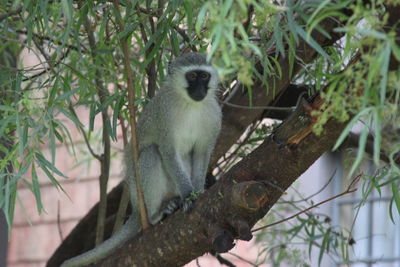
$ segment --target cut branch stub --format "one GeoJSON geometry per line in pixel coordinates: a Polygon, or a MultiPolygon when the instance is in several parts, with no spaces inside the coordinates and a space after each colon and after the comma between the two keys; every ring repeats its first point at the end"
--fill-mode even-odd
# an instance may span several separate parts
{"type": "Polygon", "coordinates": [[[267,191],[265,185],[260,182],[250,181],[248,182],[244,182],[236,184],[232,186],[231,198],[232,204],[238,207],[251,211],[256,211],[264,205],[268,201],[267,195],[267,191]]]}
{"type": "Polygon", "coordinates": [[[234,219],[230,220],[231,226],[235,229],[239,239],[242,240],[248,241],[252,239],[253,235],[252,235],[250,226],[249,225],[245,220],[238,218],[232,218],[234,219]]]}
{"type": "Polygon", "coordinates": [[[219,253],[223,253],[228,251],[234,247],[234,239],[231,233],[228,231],[222,228],[217,225],[213,225],[209,228],[208,232],[208,236],[214,250],[219,253]]]}

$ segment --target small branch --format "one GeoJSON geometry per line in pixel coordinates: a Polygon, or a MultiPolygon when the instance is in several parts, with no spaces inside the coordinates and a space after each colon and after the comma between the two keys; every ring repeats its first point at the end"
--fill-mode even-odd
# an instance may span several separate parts
{"type": "MultiPolygon", "coordinates": [[[[139,154],[136,126],[136,120],[135,122],[136,114],[134,105],[135,101],[135,93],[133,79],[133,73],[131,69],[130,62],[130,53],[128,45],[128,37],[120,40],[121,48],[124,56],[123,59],[126,77],[127,81],[128,97],[128,107],[130,115],[131,139],[131,145],[130,149],[132,154],[135,179],[137,191],[138,202],[139,208],[142,227],[144,229],[149,228],[150,224],[148,219],[147,211],[144,202],[144,197],[142,189],[141,182],[140,173],[138,167],[138,162],[139,154]]],[[[122,21],[118,0],[114,0],[113,3],[116,14],[116,19],[119,26],[119,30],[121,33],[124,29],[124,25],[122,21]]]]}
{"type": "Polygon", "coordinates": [[[254,13],[254,6],[252,5],[250,5],[248,9],[247,19],[246,20],[243,24],[244,29],[248,32],[249,31],[252,20],[252,17],[254,13]]]}
{"type": "Polygon", "coordinates": [[[221,265],[225,265],[229,267],[236,267],[236,265],[235,265],[231,262],[225,258],[220,255],[219,253],[215,253],[213,256],[216,258],[221,265]]]}
{"type": "MultiPolygon", "coordinates": [[[[116,215],[115,223],[114,224],[113,233],[114,233],[123,225],[126,212],[127,208],[129,204],[130,196],[128,184],[125,182],[123,185],[123,190],[118,209],[116,215]]],[[[119,114],[118,119],[119,119],[122,133],[123,139],[124,148],[128,147],[127,129],[124,123],[123,119],[119,114]]]]}
{"type": "Polygon", "coordinates": [[[61,241],[64,240],[62,231],[61,227],[60,212],[60,202],[58,199],[57,204],[57,225],[59,236],[61,241]]]}
{"type": "Polygon", "coordinates": [[[357,190],[358,189],[353,187],[357,184],[361,177],[361,175],[358,175],[350,184],[345,191],[341,193],[324,200],[301,211],[293,215],[273,223],[257,228],[252,230],[252,232],[256,232],[273,226],[284,222],[292,219],[310,210],[335,199],[343,196],[350,193],[357,191],[357,190]]]}
{"type": "MultiPolygon", "coordinates": [[[[91,146],[87,136],[82,126],[81,125],[77,125],[82,134],[84,138],[85,143],[91,155],[95,158],[100,162],[102,161],[102,160],[101,156],[95,153],[91,146]]],[[[69,109],[73,115],[77,118],[77,115],[74,108],[73,107],[71,103],[69,105],[69,109]]]]}
{"type": "MultiPolygon", "coordinates": [[[[102,137],[104,145],[104,151],[101,157],[101,172],[99,180],[100,192],[99,210],[97,218],[96,239],[94,244],[98,245],[103,241],[104,237],[105,222],[106,218],[107,202],[107,186],[109,177],[110,165],[110,155],[111,149],[109,127],[106,125],[109,123],[109,119],[107,111],[106,101],[109,94],[103,83],[100,79],[102,76],[97,67],[95,72],[96,76],[95,81],[97,87],[97,91],[99,98],[100,103],[103,107],[101,112],[103,125],[103,133],[102,137]]],[[[97,57],[96,50],[97,48],[93,30],[93,26],[90,22],[87,16],[85,16],[84,23],[84,27],[87,34],[92,58],[93,61],[96,65],[97,57]]],[[[82,7],[83,1],[79,2],[79,7],[82,7]]]]}
{"type": "Polygon", "coordinates": [[[247,263],[252,266],[257,267],[260,265],[255,264],[248,260],[234,253],[230,252],[227,253],[233,256],[246,263],[247,263]]]}
{"type": "Polygon", "coordinates": [[[173,27],[178,34],[181,35],[181,36],[186,43],[188,43],[188,44],[190,48],[193,52],[197,52],[197,50],[196,46],[191,44],[191,40],[189,36],[186,34],[185,30],[182,29],[175,25],[173,27]]]}
{"type": "MultiPolygon", "coordinates": [[[[42,75],[43,75],[52,70],[51,66],[50,67],[44,68],[44,70],[40,72],[26,78],[22,79],[22,81],[25,81],[32,80],[42,75]]],[[[69,48],[60,58],[60,59],[53,64],[52,63],[53,68],[57,66],[62,63],[62,62],[68,55],[70,51],[69,48]]]]}
{"type": "MultiPolygon", "coordinates": [[[[67,44],[62,41],[53,39],[52,37],[39,35],[40,34],[33,33],[32,35],[33,37],[43,41],[48,41],[60,46],[63,46],[72,50],[74,50],[79,52],[82,50],[78,47],[73,45],[67,44]]],[[[28,35],[28,31],[24,30],[15,30],[15,32],[21,34],[28,35]]],[[[84,51],[88,50],[81,42],[80,47],[81,45],[84,51]]]]}

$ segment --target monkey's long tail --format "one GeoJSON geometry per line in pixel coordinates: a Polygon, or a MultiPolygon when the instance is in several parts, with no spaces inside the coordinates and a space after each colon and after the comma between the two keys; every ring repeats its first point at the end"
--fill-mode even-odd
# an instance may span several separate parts
{"type": "Polygon", "coordinates": [[[129,239],[135,235],[139,230],[136,219],[131,215],[125,224],[112,236],[97,247],[80,255],[65,261],[60,267],[76,267],[88,265],[108,256],[129,239]]]}

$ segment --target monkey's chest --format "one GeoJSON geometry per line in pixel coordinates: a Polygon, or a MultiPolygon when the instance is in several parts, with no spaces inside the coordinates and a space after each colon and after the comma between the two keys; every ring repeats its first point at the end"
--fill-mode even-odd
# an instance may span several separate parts
{"type": "Polygon", "coordinates": [[[180,119],[176,126],[175,130],[176,130],[174,142],[179,152],[184,153],[190,153],[195,145],[201,145],[208,142],[207,141],[209,138],[210,132],[212,125],[208,119],[207,121],[207,116],[206,112],[201,112],[201,109],[196,112],[187,112],[179,115],[180,119]]]}

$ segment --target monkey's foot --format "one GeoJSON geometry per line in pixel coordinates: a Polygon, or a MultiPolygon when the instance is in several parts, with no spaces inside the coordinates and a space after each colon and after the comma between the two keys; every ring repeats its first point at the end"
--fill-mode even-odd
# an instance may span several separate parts
{"type": "Polygon", "coordinates": [[[184,212],[188,212],[191,211],[194,205],[195,200],[190,198],[188,198],[183,201],[182,208],[184,212]]]}
{"type": "Polygon", "coordinates": [[[163,214],[163,218],[164,218],[170,215],[180,208],[185,212],[189,212],[193,208],[196,197],[192,196],[190,196],[183,200],[179,197],[175,197],[172,199],[163,203],[161,209],[161,213],[163,214]]]}
{"type": "Polygon", "coordinates": [[[173,199],[166,201],[162,204],[161,213],[163,214],[163,218],[164,218],[170,215],[180,208],[182,205],[182,201],[180,197],[174,197],[173,199]]]}
{"type": "Polygon", "coordinates": [[[194,191],[190,193],[190,195],[185,198],[183,202],[182,207],[183,211],[187,212],[191,211],[194,205],[194,203],[197,199],[200,193],[200,191],[194,191]]]}

